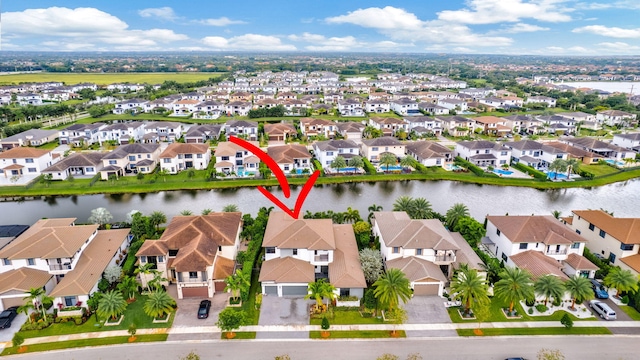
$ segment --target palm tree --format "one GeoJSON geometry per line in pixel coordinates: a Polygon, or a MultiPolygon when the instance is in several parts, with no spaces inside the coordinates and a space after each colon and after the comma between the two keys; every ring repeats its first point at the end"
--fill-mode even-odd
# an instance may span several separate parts
{"type": "Polygon", "coordinates": [[[616,296],[620,297],[622,293],[631,290],[636,291],[638,288],[638,279],[632,272],[628,270],[624,270],[617,268],[613,268],[607,275],[604,279],[604,284],[609,287],[612,287],[616,289],[616,296]]]}
{"type": "Polygon", "coordinates": [[[166,182],[166,176],[170,173],[165,169],[160,169],[157,173],[157,175],[162,177],[163,178],[163,182],[166,182]]]}
{"type": "Polygon", "coordinates": [[[189,210],[182,210],[180,213],[180,215],[185,216],[189,216],[193,215],[193,212],[189,210]]]}
{"type": "Polygon", "coordinates": [[[309,284],[308,289],[309,293],[305,297],[305,299],[315,299],[317,307],[321,307],[322,303],[323,298],[333,299],[335,296],[335,292],[334,294],[335,287],[329,283],[326,282],[325,279],[319,279],[314,282],[309,284]]]}
{"type": "Polygon", "coordinates": [[[594,293],[592,289],[592,285],[589,279],[577,276],[575,276],[566,281],[564,285],[565,289],[570,295],[572,299],[572,303],[571,308],[575,310],[575,305],[576,301],[580,303],[584,301],[593,299],[594,293]]]}
{"type": "Polygon", "coordinates": [[[490,300],[487,295],[487,286],[486,281],[483,277],[479,275],[475,269],[470,269],[467,265],[459,269],[455,275],[451,285],[451,292],[456,294],[455,298],[460,300],[464,306],[464,313],[469,314],[472,304],[476,303],[481,304],[488,304],[490,300]]]}
{"type": "Polygon", "coordinates": [[[134,270],[134,274],[136,275],[140,274],[140,278],[142,283],[143,289],[149,290],[149,284],[148,284],[146,275],[152,274],[155,270],[153,268],[154,264],[150,263],[144,263],[146,264],[141,264],[134,270]]]}
{"type": "Polygon", "coordinates": [[[161,272],[156,270],[154,270],[153,272],[152,270],[153,278],[153,279],[148,282],[149,289],[153,288],[154,290],[158,290],[162,288],[162,283],[168,281],[168,279],[163,277],[161,272]]]}
{"type": "Polygon", "coordinates": [[[371,218],[373,217],[373,212],[378,212],[383,210],[383,207],[379,205],[373,204],[372,205],[368,207],[369,214],[368,217],[368,221],[371,222],[371,218]]]}
{"type": "Polygon", "coordinates": [[[561,298],[564,292],[564,287],[562,282],[557,276],[551,275],[545,275],[536,280],[534,284],[534,289],[537,294],[545,297],[544,305],[546,306],[548,302],[549,298],[553,297],[556,302],[561,298]]]}
{"type": "Polygon", "coordinates": [[[362,157],[358,156],[354,156],[348,161],[348,165],[356,170],[361,169],[364,167],[364,162],[362,157]]]}
{"type": "Polygon", "coordinates": [[[566,161],[567,167],[567,179],[569,179],[572,172],[576,172],[577,171],[580,164],[580,163],[577,159],[571,158],[566,161]]]}
{"type": "Polygon", "coordinates": [[[456,203],[446,212],[445,219],[446,224],[449,229],[454,229],[458,221],[463,217],[467,217],[470,215],[468,207],[464,204],[460,203],[456,203]]]}
{"type": "Polygon", "coordinates": [[[213,212],[213,210],[209,208],[207,208],[202,210],[201,215],[208,215],[213,212]]]}
{"type": "Polygon", "coordinates": [[[238,298],[241,290],[245,289],[250,286],[250,278],[249,273],[245,273],[244,271],[240,271],[236,270],[235,274],[228,276],[225,280],[226,286],[224,291],[231,291],[233,298],[238,298]]]}
{"type": "Polygon", "coordinates": [[[28,296],[23,299],[28,300],[34,305],[34,309],[38,311],[42,310],[43,318],[46,318],[46,310],[44,306],[44,301],[53,299],[47,296],[43,288],[31,288],[28,292],[28,296]]]}
{"type": "Polygon", "coordinates": [[[393,206],[393,211],[403,211],[409,213],[412,211],[413,199],[409,196],[405,195],[401,195],[403,196],[398,197],[394,203],[393,206]]]}
{"type": "Polygon", "coordinates": [[[345,219],[343,219],[347,222],[354,223],[362,220],[360,216],[359,212],[357,209],[353,209],[349,206],[344,214],[345,219]]]}
{"type": "Polygon", "coordinates": [[[123,297],[122,293],[116,290],[112,290],[104,293],[100,299],[98,305],[97,314],[103,317],[114,319],[114,320],[126,310],[127,304],[123,297]]]}
{"type": "Polygon", "coordinates": [[[410,208],[409,216],[413,219],[428,219],[432,218],[433,211],[430,202],[424,198],[420,197],[421,198],[416,198],[412,200],[410,208]]]}
{"type": "Polygon", "coordinates": [[[33,322],[32,316],[31,318],[29,315],[29,310],[34,309],[36,309],[31,301],[27,301],[24,305],[18,307],[16,310],[17,313],[23,312],[29,319],[32,324],[33,322]]]}
{"type": "Polygon", "coordinates": [[[155,318],[159,318],[164,317],[165,314],[169,314],[174,308],[176,301],[168,295],[166,291],[160,290],[156,290],[149,294],[148,298],[143,307],[144,312],[151,317],[155,318]]]}
{"type": "Polygon", "coordinates": [[[408,155],[406,156],[401,158],[400,161],[400,165],[403,167],[411,167],[415,168],[417,161],[412,156],[408,155]]]}
{"type": "Polygon", "coordinates": [[[377,281],[373,284],[374,288],[374,296],[378,299],[380,303],[388,305],[389,309],[395,309],[401,300],[405,304],[410,298],[412,294],[412,290],[410,286],[410,281],[402,271],[398,269],[392,268],[386,271],[386,273],[382,274],[377,281]]]}
{"type": "Polygon", "coordinates": [[[552,216],[553,214],[554,218],[559,219],[561,215],[561,211],[555,210],[553,211],[552,212],[552,216]]]}
{"type": "Polygon", "coordinates": [[[388,171],[389,166],[394,165],[397,163],[397,158],[395,154],[389,152],[385,152],[380,155],[380,157],[379,161],[381,165],[386,165],[386,171],[388,171]]]}
{"type": "Polygon", "coordinates": [[[333,169],[337,169],[338,174],[340,173],[340,169],[343,168],[345,168],[347,165],[345,158],[341,156],[338,156],[331,162],[330,167],[333,169]]]}
{"type": "Polygon", "coordinates": [[[149,219],[150,224],[152,224],[158,231],[159,229],[159,225],[167,222],[167,218],[165,214],[163,212],[159,211],[155,211],[150,214],[149,219]]]}
{"type": "Polygon", "coordinates": [[[534,290],[530,274],[529,273],[518,268],[506,267],[500,274],[501,280],[495,283],[494,291],[496,297],[509,303],[509,313],[512,313],[515,302],[522,300],[527,300],[534,299],[534,290]]]}
{"type": "Polygon", "coordinates": [[[561,159],[555,159],[548,167],[549,171],[555,172],[554,173],[554,180],[557,179],[557,174],[567,170],[567,162],[561,159]]]}
{"type": "Polygon", "coordinates": [[[225,206],[224,206],[222,210],[222,212],[239,212],[239,209],[237,205],[233,204],[229,204],[225,206]]]}
{"type": "Polygon", "coordinates": [[[130,300],[135,299],[135,295],[138,289],[138,283],[134,277],[130,276],[125,276],[122,280],[117,287],[123,294],[125,296],[130,300]]]}

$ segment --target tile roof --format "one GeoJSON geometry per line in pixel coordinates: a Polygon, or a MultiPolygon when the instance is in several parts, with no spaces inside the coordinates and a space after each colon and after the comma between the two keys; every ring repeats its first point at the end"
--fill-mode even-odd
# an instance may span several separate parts
{"type": "Polygon", "coordinates": [[[437,157],[444,157],[445,154],[451,154],[454,152],[447,147],[437,143],[430,141],[417,141],[413,142],[410,142],[406,144],[407,151],[412,153],[419,157],[419,159],[427,159],[437,157]]]}
{"type": "Polygon", "coordinates": [[[358,148],[358,145],[354,141],[350,140],[327,140],[325,141],[318,141],[313,145],[322,151],[331,150],[335,150],[353,148],[358,148]]]}
{"type": "Polygon", "coordinates": [[[122,145],[118,147],[112,151],[104,155],[103,159],[120,159],[125,158],[131,154],[145,154],[152,153],[156,151],[160,148],[160,144],[150,144],[132,143],[130,144],[122,145]]]}
{"type": "Polygon", "coordinates": [[[264,236],[263,247],[270,247],[289,248],[293,249],[302,248],[312,250],[336,250],[336,242],[331,219],[293,219],[288,215],[281,211],[271,211],[264,236]]]}
{"type": "Polygon", "coordinates": [[[235,260],[229,259],[219,255],[216,259],[214,268],[213,273],[213,279],[225,279],[229,276],[233,274],[235,267],[235,260]]]}
{"type": "Polygon", "coordinates": [[[0,274],[0,294],[2,294],[10,291],[27,292],[32,288],[43,288],[53,276],[46,271],[39,270],[26,267],[23,267],[18,269],[10,270],[4,273],[0,274]]]}
{"type": "Polygon", "coordinates": [[[601,158],[603,157],[598,154],[587,151],[568,144],[557,142],[549,142],[545,143],[545,147],[552,147],[560,150],[569,154],[573,157],[601,158]]]}
{"type": "Polygon", "coordinates": [[[570,244],[577,242],[587,243],[585,239],[574,231],[550,215],[546,216],[488,216],[487,219],[492,223],[513,243],[543,243],[547,245],[570,244]]]}
{"type": "Polygon", "coordinates": [[[435,281],[447,282],[447,279],[438,265],[426,260],[417,257],[409,256],[410,257],[398,258],[386,261],[386,268],[392,268],[399,269],[406,275],[410,282],[435,281]]]}
{"type": "Polygon", "coordinates": [[[35,148],[27,147],[15,147],[0,153],[0,159],[4,159],[27,158],[38,158],[50,153],[50,150],[39,149],[35,148]]]}
{"type": "Polygon", "coordinates": [[[599,270],[599,267],[583,256],[575,253],[570,253],[567,258],[563,261],[574,269],[579,270],[599,270]]]}
{"type": "Polygon", "coordinates": [[[49,167],[41,172],[47,172],[66,171],[70,167],[98,166],[102,163],[102,159],[106,153],[98,152],[92,152],[86,153],[75,153],[68,156],[64,158],[57,163],[49,167]]]}
{"type": "Polygon", "coordinates": [[[276,163],[282,164],[285,163],[293,163],[295,159],[308,159],[312,157],[311,155],[305,146],[297,144],[287,144],[289,145],[274,146],[267,148],[267,154],[276,161],[276,163]]]}
{"type": "Polygon", "coordinates": [[[96,236],[83,251],[74,269],[66,274],[55,287],[49,295],[53,297],[84,295],[88,294],[101,279],[103,273],[112,259],[116,254],[118,250],[127,239],[130,229],[116,229],[112,230],[100,230],[96,236]]]}
{"type": "Polygon", "coordinates": [[[278,134],[292,133],[296,133],[297,131],[294,126],[288,123],[276,123],[274,124],[265,124],[264,127],[264,131],[267,135],[278,134]]]}
{"type": "Polygon", "coordinates": [[[393,137],[387,136],[383,137],[373,139],[363,140],[363,144],[367,146],[404,146],[404,144],[402,143],[397,139],[393,137]]]}
{"type": "Polygon", "coordinates": [[[552,258],[545,255],[541,252],[533,250],[529,250],[513,255],[510,258],[518,268],[529,271],[532,275],[534,279],[536,279],[549,274],[558,276],[561,280],[567,280],[568,276],[562,272],[562,265],[557,261],[552,258]]]}
{"type": "Polygon", "coordinates": [[[311,263],[291,257],[286,257],[282,258],[277,258],[266,261],[262,263],[259,279],[260,282],[271,281],[278,283],[310,283],[315,281],[315,271],[314,267],[311,263]]]}
{"type": "Polygon", "coordinates": [[[387,247],[400,247],[412,249],[456,250],[460,250],[449,232],[444,227],[440,221],[435,219],[421,220],[416,220],[410,219],[406,212],[374,212],[375,223],[378,227],[380,231],[382,239],[387,247]]]}
{"type": "Polygon", "coordinates": [[[640,218],[616,218],[601,210],[574,210],[573,213],[591,223],[619,241],[625,244],[640,244],[640,218]]]}
{"type": "Polygon", "coordinates": [[[486,270],[480,265],[484,263],[477,254],[471,247],[467,241],[463,238],[461,234],[457,232],[453,232],[451,235],[459,249],[456,253],[456,260],[454,263],[454,268],[459,268],[461,264],[467,264],[469,268],[474,269],[480,271],[484,271],[486,270]]]}
{"type": "Polygon", "coordinates": [[[186,143],[172,143],[160,154],[160,158],[173,158],[180,154],[202,154],[206,153],[211,150],[208,144],[186,143]]]}
{"type": "MultiPolygon", "coordinates": [[[[219,142],[214,153],[215,157],[226,156],[230,156],[235,157],[236,152],[241,152],[246,151],[246,149],[232,142],[225,141],[223,142],[219,142]]],[[[255,141],[250,141],[248,142],[258,147],[259,147],[259,143],[255,141]]]]}
{"type": "Polygon", "coordinates": [[[625,257],[618,259],[628,266],[638,273],[640,273],[640,254],[637,254],[626,257],[625,257]]]}
{"type": "Polygon", "coordinates": [[[333,224],[333,230],[336,243],[336,248],[333,254],[333,261],[329,265],[329,275],[330,283],[338,288],[366,288],[367,286],[359,258],[359,254],[355,236],[352,225],[348,224],[333,224]]]}

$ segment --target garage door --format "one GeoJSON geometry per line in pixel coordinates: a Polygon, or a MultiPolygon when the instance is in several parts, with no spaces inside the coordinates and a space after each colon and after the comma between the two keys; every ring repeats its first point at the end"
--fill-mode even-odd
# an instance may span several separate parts
{"type": "Polygon", "coordinates": [[[25,304],[25,300],[23,298],[19,297],[17,298],[8,298],[2,299],[3,309],[6,309],[13,306],[21,306],[25,304]]]}
{"type": "Polygon", "coordinates": [[[277,286],[265,286],[265,293],[268,295],[273,295],[277,296],[278,294],[277,286]]]}
{"type": "Polygon", "coordinates": [[[184,287],[183,289],[182,287],[183,298],[192,297],[201,297],[208,298],[208,288],[206,287],[184,287]]]}
{"type": "Polygon", "coordinates": [[[285,296],[306,296],[308,292],[307,290],[307,286],[283,286],[282,289],[282,295],[285,296]]]}
{"type": "Polygon", "coordinates": [[[438,295],[439,288],[439,284],[416,284],[414,287],[414,295],[420,296],[429,295],[438,295]]]}
{"type": "Polygon", "coordinates": [[[216,281],[215,280],[214,285],[215,292],[223,292],[226,287],[226,283],[223,281],[216,281]]]}

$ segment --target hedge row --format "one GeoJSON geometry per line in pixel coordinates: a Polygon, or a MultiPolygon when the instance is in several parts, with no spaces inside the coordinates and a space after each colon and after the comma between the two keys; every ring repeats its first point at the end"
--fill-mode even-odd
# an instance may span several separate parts
{"type": "Polygon", "coordinates": [[[534,178],[540,180],[548,180],[548,175],[543,172],[518,162],[515,162],[511,165],[515,168],[529,175],[533,175],[534,178]]]}
{"type": "Polygon", "coordinates": [[[455,165],[461,166],[466,168],[475,174],[476,176],[483,177],[485,176],[485,171],[479,167],[464,159],[458,156],[457,156],[454,161],[455,165]]]}
{"type": "Polygon", "coordinates": [[[377,174],[377,170],[376,169],[371,163],[368,159],[364,158],[363,157],[364,169],[367,173],[371,175],[375,175],[377,174]]]}

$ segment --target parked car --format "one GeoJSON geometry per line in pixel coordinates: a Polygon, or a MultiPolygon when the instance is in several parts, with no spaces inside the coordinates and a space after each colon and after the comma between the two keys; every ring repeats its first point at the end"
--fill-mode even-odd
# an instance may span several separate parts
{"type": "Polygon", "coordinates": [[[609,297],[607,290],[604,287],[601,283],[594,279],[590,279],[594,293],[595,293],[595,297],[599,299],[608,299],[609,297]]]}
{"type": "Polygon", "coordinates": [[[521,357],[511,357],[509,358],[505,359],[507,360],[526,360],[525,358],[521,357]]]}
{"type": "Polygon", "coordinates": [[[200,303],[197,315],[198,319],[204,319],[208,318],[209,313],[211,305],[211,301],[209,300],[202,300],[200,303]]]}
{"type": "Polygon", "coordinates": [[[595,312],[601,317],[606,320],[615,320],[616,318],[616,314],[606,303],[596,300],[592,300],[589,302],[589,306],[594,309],[595,312]]]}
{"type": "Polygon", "coordinates": [[[4,329],[10,327],[13,319],[17,316],[17,307],[14,306],[7,309],[0,313],[0,328],[4,329]]]}

